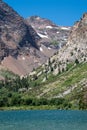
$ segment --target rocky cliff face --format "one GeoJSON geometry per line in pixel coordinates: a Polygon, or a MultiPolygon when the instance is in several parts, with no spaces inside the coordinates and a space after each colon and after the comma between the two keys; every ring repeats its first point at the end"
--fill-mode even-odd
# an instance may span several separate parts
{"type": "Polygon", "coordinates": [[[36,33],[32,27],[31,26],[27,26],[25,22],[24,23],[24,19],[17,14],[14,10],[1,0],[0,3],[0,61],[5,57],[9,55],[9,54],[14,56],[18,55],[19,51],[20,48],[21,50],[21,47],[26,46],[35,46],[33,47],[38,48],[37,43],[40,38],[36,33]]]}
{"type": "Polygon", "coordinates": [[[66,62],[64,63],[68,62],[72,62],[76,60],[77,58],[79,62],[82,62],[87,60],[87,13],[85,13],[81,19],[80,21],[76,22],[76,23],[72,28],[70,35],[68,39],[68,41],[65,47],[60,50],[58,55],[57,56],[58,60],[61,62],[66,62]]]}

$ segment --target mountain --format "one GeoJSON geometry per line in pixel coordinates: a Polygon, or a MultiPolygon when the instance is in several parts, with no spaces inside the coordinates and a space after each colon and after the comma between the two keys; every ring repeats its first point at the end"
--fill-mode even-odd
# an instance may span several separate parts
{"type": "Polygon", "coordinates": [[[39,45],[41,38],[32,27],[31,25],[27,25],[26,21],[15,11],[4,2],[2,1],[0,1],[0,58],[1,68],[7,69],[21,76],[21,75],[25,75],[29,73],[29,72],[33,70],[33,68],[36,68],[47,60],[49,56],[52,56],[55,51],[54,49],[51,49],[51,51],[46,47],[44,45],[44,49],[46,53],[44,55],[41,51],[41,49],[39,45]]]}
{"type": "Polygon", "coordinates": [[[47,19],[39,17],[40,16],[32,16],[26,19],[26,20],[28,24],[29,25],[30,25],[34,28],[38,35],[42,38],[41,43],[42,44],[46,45],[44,46],[49,46],[55,48],[59,48],[67,43],[68,38],[71,28],[72,27],[67,26],[69,27],[62,26],[58,26],[51,21],[47,19]]]}
{"type": "Polygon", "coordinates": [[[0,1],[0,57],[1,69],[7,69],[11,71],[16,74],[20,75],[21,76],[28,75],[31,71],[47,61],[47,59],[53,55],[60,47],[66,44],[69,33],[71,28],[69,27],[61,27],[57,26],[50,21],[51,20],[43,19],[37,16],[33,16],[26,20],[24,19],[15,11],[4,2],[2,1],[0,1]]]}

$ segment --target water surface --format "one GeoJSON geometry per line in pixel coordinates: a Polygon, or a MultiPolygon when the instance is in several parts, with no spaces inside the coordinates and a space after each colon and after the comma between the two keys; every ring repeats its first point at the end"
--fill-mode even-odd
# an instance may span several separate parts
{"type": "Polygon", "coordinates": [[[44,110],[39,110],[35,111],[0,111],[0,130],[87,130],[87,111],[69,111],[53,110],[48,110],[50,111],[44,110]]]}

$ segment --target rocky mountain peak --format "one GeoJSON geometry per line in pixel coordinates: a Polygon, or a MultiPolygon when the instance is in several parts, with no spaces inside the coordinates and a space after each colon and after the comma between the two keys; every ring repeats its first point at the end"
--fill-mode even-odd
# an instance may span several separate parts
{"type": "Polygon", "coordinates": [[[59,26],[55,24],[51,21],[45,18],[42,18],[38,16],[31,16],[30,18],[26,19],[27,24],[32,26],[40,37],[42,38],[41,43],[47,46],[54,47],[58,49],[59,48],[65,44],[67,43],[67,41],[71,28],[72,27],[69,27],[59,26]]]}
{"type": "Polygon", "coordinates": [[[78,22],[77,20],[72,28],[71,32],[77,29],[77,28],[81,28],[86,26],[87,24],[87,13],[84,13],[82,17],[78,22]]]}
{"type": "Polygon", "coordinates": [[[30,19],[30,21],[34,21],[42,18],[38,17],[40,16],[34,15],[36,16],[32,16],[27,19],[30,19]]]}
{"type": "Polygon", "coordinates": [[[45,18],[40,18],[42,17],[35,15],[37,16],[32,16],[28,18],[27,17],[27,22],[31,24],[37,24],[37,27],[39,27],[39,26],[43,28],[45,26],[50,26],[48,25],[52,26],[56,26],[53,22],[45,18]],[[42,27],[42,25],[43,25],[43,26],[42,27]]]}

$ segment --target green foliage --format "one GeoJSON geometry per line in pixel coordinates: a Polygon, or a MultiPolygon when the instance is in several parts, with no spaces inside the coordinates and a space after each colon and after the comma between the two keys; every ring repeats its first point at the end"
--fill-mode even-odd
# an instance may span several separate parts
{"type": "Polygon", "coordinates": [[[19,76],[10,71],[1,69],[0,71],[0,75],[4,77],[5,78],[10,79],[12,79],[19,76]]]}
{"type": "MultiPolygon", "coordinates": [[[[67,65],[68,71],[64,71],[63,73],[56,75],[56,76],[51,73],[47,74],[47,80],[43,83],[42,81],[45,76],[45,74],[43,73],[38,77],[33,79],[35,80],[30,79],[30,77],[20,79],[20,77],[11,78],[5,77],[5,81],[1,81],[0,84],[0,105],[1,109],[3,107],[10,106],[8,107],[15,106],[19,107],[22,106],[27,106],[33,108],[32,106],[34,106],[37,108],[44,106],[48,108],[54,107],[58,109],[73,109],[71,108],[78,109],[87,109],[87,102],[85,96],[86,96],[86,92],[87,90],[81,91],[81,86],[79,85],[80,81],[87,78],[87,63],[84,63],[78,64],[77,60],[76,62],[76,66],[74,66],[74,63],[69,64],[67,65]],[[77,88],[68,94],[64,96],[61,98],[55,98],[53,97],[57,97],[58,94],[61,94],[69,89],[71,89],[69,88],[75,85],[77,85],[77,88]],[[26,90],[25,92],[19,91],[19,89],[23,89],[24,87],[26,90]],[[40,96],[39,97],[39,98],[36,97],[40,96]]],[[[39,72],[41,68],[37,71],[39,72]]],[[[49,64],[51,64],[50,62],[49,60],[49,64]]]]}
{"type": "Polygon", "coordinates": [[[2,107],[6,104],[4,104],[4,100],[2,99],[0,99],[0,107],[2,107]]]}
{"type": "Polygon", "coordinates": [[[58,105],[63,104],[64,100],[63,98],[54,98],[50,100],[50,104],[54,105],[58,105]]]}
{"type": "Polygon", "coordinates": [[[30,98],[29,98],[25,100],[25,105],[32,105],[33,100],[30,98]]]}
{"type": "Polygon", "coordinates": [[[73,67],[75,65],[73,63],[69,63],[68,65],[67,63],[67,69],[66,67],[67,71],[73,67]]]}
{"type": "Polygon", "coordinates": [[[75,61],[76,64],[79,64],[79,60],[77,58],[75,61]]]}
{"type": "Polygon", "coordinates": [[[13,95],[11,99],[11,101],[10,105],[13,106],[20,105],[21,103],[21,96],[19,95],[13,95]]]}
{"type": "Polygon", "coordinates": [[[59,44],[59,42],[55,40],[51,41],[51,44],[55,45],[54,46],[59,44]]]}

